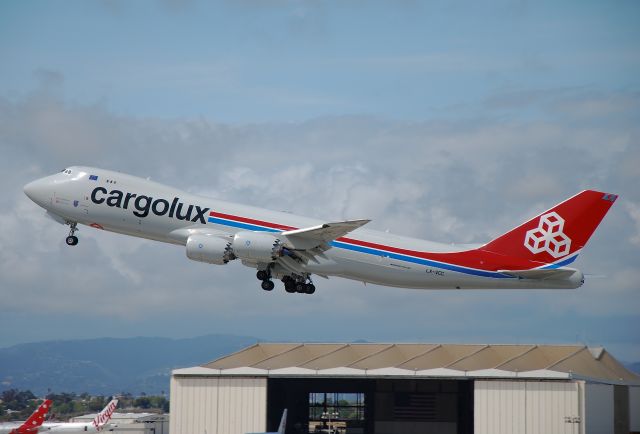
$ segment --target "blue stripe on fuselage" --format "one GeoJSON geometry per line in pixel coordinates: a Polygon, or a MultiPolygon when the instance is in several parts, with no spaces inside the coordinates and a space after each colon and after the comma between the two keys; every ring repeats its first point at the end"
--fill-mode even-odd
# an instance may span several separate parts
{"type": "MultiPolygon", "coordinates": [[[[402,261],[414,263],[462,273],[485,277],[498,278],[511,278],[513,277],[501,273],[472,269],[451,264],[434,261],[395,253],[356,245],[340,241],[333,241],[328,244],[334,247],[377,256],[384,256],[402,261]]],[[[207,222],[217,224],[255,231],[274,232],[280,232],[279,230],[221,218],[209,217],[207,222]]]]}
{"type": "Polygon", "coordinates": [[[541,267],[541,269],[556,269],[564,266],[569,264],[573,262],[577,259],[578,255],[579,254],[574,254],[573,256],[558,262],[541,267]]]}
{"type": "Polygon", "coordinates": [[[281,232],[279,230],[250,224],[246,223],[229,220],[211,217],[209,217],[207,222],[211,223],[240,228],[255,231],[277,232],[281,232]]]}
{"type": "Polygon", "coordinates": [[[448,270],[468,274],[485,277],[498,278],[513,278],[511,276],[500,273],[467,268],[446,263],[439,262],[411,256],[403,255],[383,250],[379,250],[346,243],[338,241],[333,241],[329,243],[332,246],[345,249],[378,256],[382,255],[391,258],[399,260],[448,270]]]}

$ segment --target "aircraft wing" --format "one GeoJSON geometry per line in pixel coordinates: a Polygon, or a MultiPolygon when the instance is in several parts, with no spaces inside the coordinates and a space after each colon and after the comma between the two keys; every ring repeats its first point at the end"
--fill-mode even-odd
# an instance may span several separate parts
{"type": "Polygon", "coordinates": [[[523,279],[550,280],[560,280],[568,278],[578,271],[578,270],[571,268],[557,268],[555,269],[541,269],[519,270],[498,270],[498,272],[506,274],[523,279]]]}
{"type": "MultiPolygon", "coordinates": [[[[282,232],[280,235],[283,240],[283,245],[289,253],[277,259],[278,263],[291,272],[299,274],[305,272],[300,263],[318,262],[317,256],[324,257],[323,252],[331,248],[329,243],[366,224],[371,220],[353,220],[329,223],[324,224],[311,227],[282,232]]],[[[319,274],[321,277],[329,278],[326,276],[319,274]]]]}
{"type": "Polygon", "coordinates": [[[302,249],[304,250],[320,246],[341,237],[354,230],[370,222],[370,220],[365,219],[363,220],[350,220],[323,224],[311,227],[282,232],[281,235],[286,237],[289,242],[289,246],[295,249],[302,249]]]}

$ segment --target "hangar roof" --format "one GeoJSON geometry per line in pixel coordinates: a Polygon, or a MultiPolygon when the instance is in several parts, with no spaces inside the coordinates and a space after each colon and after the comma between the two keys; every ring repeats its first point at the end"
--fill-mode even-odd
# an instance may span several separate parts
{"type": "Polygon", "coordinates": [[[603,348],[572,345],[411,344],[398,343],[394,344],[367,343],[363,344],[327,343],[259,343],[232,354],[198,367],[174,370],[173,375],[224,376],[241,375],[278,377],[305,376],[339,376],[381,378],[385,377],[512,378],[582,379],[596,382],[640,385],[640,377],[628,370],[603,348]]]}
{"type": "MultiPolygon", "coordinates": [[[[114,412],[111,417],[111,421],[116,421],[121,424],[124,423],[140,423],[160,421],[166,422],[168,418],[167,414],[147,413],[122,413],[114,412]]],[[[98,415],[95,413],[75,417],[70,420],[72,422],[90,422],[98,415]]]]}

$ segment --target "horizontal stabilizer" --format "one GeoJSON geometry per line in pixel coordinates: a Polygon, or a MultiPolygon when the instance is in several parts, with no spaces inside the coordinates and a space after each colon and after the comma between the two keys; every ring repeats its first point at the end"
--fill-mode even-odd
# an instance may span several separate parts
{"type": "Polygon", "coordinates": [[[558,268],[556,269],[541,269],[519,270],[498,270],[498,272],[506,274],[523,279],[548,280],[562,280],[570,277],[579,270],[570,268],[558,268]]]}

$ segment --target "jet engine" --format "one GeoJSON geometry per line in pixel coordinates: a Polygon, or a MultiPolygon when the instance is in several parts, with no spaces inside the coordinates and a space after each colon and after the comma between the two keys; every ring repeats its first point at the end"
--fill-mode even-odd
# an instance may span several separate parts
{"type": "Polygon", "coordinates": [[[195,234],[188,237],[186,245],[186,254],[188,258],[196,261],[219,265],[226,264],[229,260],[236,259],[231,249],[231,243],[227,240],[216,236],[201,234],[195,234]]]}
{"type": "Polygon", "coordinates": [[[261,262],[270,263],[282,255],[283,247],[280,240],[271,234],[259,232],[242,231],[235,234],[231,246],[232,251],[235,256],[241,259],[256,262],[261,262]]]}

